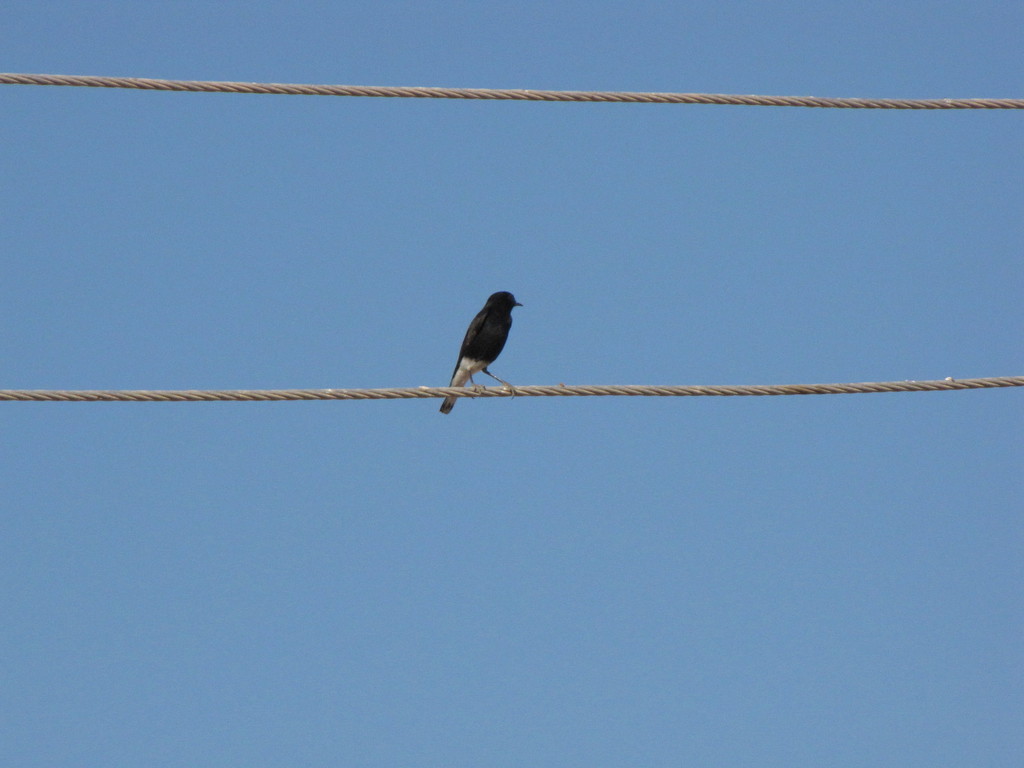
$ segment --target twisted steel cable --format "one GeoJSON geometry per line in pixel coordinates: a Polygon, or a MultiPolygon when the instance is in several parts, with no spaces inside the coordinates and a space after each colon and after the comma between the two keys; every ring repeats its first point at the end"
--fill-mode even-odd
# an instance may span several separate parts
{"type": "Polygon", "coordinates": [[[514,397],[583,396],[764,396],[850,394],[939,391],[1015,387],[1024,386],[1024,376],[1012,376],[953,380],[870,382],[825,384],[762,385],[665,385],[568,385],[515,387],[514,391],[504,387],[459,388],[433,387],[373,389],[211,390],[0,390],[0,401],[50,401],[83,402],[114,401],[135,402],[262,401],[411,399],[455,397],[514,397]]]}
{"type": "Polygon", "coordinates": [[[688,93],[594,91],[569,91],[508,89],[368,86],[173,80],[145,78],[8,73],[0,73],[0,84],[66,86],[172,91],[261,94],[495,100],[672,104],[705,104],[759,106],[876,109],[1024,109],[1024,99],[1003,98],[882,99],[809,97],[688,93]]]}

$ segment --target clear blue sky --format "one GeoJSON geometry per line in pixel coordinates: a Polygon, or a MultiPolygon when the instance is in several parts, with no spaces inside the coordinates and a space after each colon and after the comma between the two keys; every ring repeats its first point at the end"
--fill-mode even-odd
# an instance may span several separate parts
{"type": "MultiPolygon", "coordinates": [[[[1017,766],[1024,747],[1023,394],[1017,390],[833,397],[461,400],[449,417],[432,401],[229,404],[0,404],[0,764],[14,766],[838,766],[1017,766]]],[[[1,85],[0,388],[82,389],[392,387],[446,384],[466,325],[492,291],[511,290],[523,304],[495,373],[516,384],[758,384],[996,376],[1022,374],[1022,112],[901,112],[676,106],[546,104],[185,94],[1,85]]],[[[871,97],[1021,97],[1023,5],[1004,2],[426,3],[14,2],[1,12],[2,71],[343,84],[677,91],[871,97]]]]}

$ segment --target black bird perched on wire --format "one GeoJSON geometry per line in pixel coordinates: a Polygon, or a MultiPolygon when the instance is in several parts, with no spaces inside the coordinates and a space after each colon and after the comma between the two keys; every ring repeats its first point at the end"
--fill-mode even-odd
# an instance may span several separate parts
{"type": "MultiPolygon", "coordinates": [[[[491,374],[488,368],[500,354],[505,345],[512,323],[511,310],[517,306],[521,306],[510,292],[501,291],[491,295],[482,309],[471,322],[467,330],[449,386],[455,387],[462,386],[468,381],[475,385],[472,378],[474,374],[481,371],[510,388],[513,386],[491,374]]],[[[447,415],[454,406],[457,397],[446,397],[439,410],[447,415]]]]}

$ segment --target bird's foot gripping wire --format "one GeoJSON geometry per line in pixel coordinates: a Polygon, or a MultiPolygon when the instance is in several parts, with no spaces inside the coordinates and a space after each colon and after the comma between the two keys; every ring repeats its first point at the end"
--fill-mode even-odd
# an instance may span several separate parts
{"type": "Polygon", "coordinates": [[[482,372],[484,373],[502,384],[510,391],[513,398],[516,396],[516,390],[514,386],[507,382],[495,376],[485,367],[482,372]]]}

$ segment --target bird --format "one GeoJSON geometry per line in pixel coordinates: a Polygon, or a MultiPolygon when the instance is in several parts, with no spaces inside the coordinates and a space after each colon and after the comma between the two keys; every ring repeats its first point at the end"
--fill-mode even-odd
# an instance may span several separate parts
{"type": "MultiPolygon", "coordinates": [[[[493,294],[488,298],[484,306],[471,322],[464,338],[449,386],[454,387],[462,386],[468,381],[475,386],[473,375],[481,371],[503,384],[511,389],[512,385],[495,376],[488,370],[488,366],[494,362],[504,348],[512,323],[511,311],[515,306],[524,306],[518,302],[512,294],[506,291],[501,291],[493,294]]],[[[445,399],[440,408],[440,412],[446,414],[451,412],[457,398],[450,396],[445,399]]]]}

